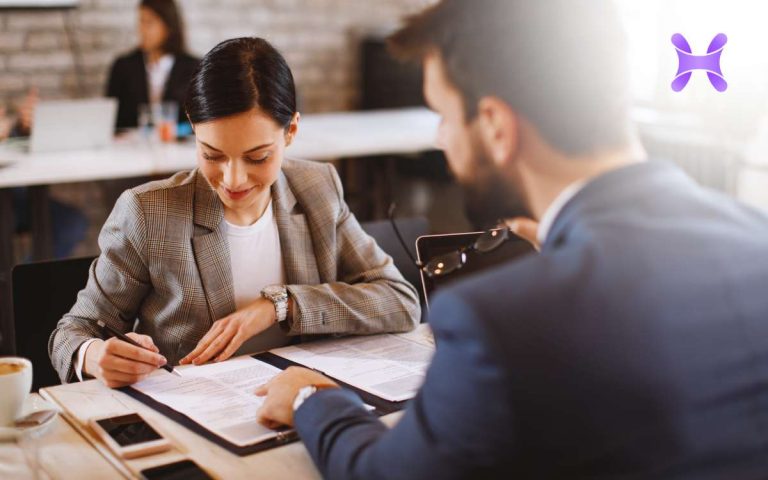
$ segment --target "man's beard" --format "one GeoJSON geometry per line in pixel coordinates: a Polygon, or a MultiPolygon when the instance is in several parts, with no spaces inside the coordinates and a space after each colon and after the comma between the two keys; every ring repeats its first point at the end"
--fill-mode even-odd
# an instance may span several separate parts
{"type": "Polygon", "coordinates": [[[465,215],[475,229],[484,230],[497,226],[500,220],[520,216],[530,217],[530,213],[523,200],[521,194],[515,186],[509,184],[486,156],[481,148],[475,148],[475,172],[471,179],[459,180],[464,194],[464,203],[465,215]]]}

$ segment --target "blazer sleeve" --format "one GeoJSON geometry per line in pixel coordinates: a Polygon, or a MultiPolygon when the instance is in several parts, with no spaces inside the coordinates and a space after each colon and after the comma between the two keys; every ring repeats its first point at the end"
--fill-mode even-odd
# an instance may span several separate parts
{"type": "Polygon", "coordinates": [[[514,433],[507,428],[513,424],[505,372],[500,367],[482,332],[477,315],[459,299],[442,297],[442,301],[435,301],[430,317],[440,319],[441,327],[433,326],[437,349],[421,390],[409,404],[400,421],[391,429],[366,410],[361,400],[352,392],[339,389],[323,390],[309,397],[294,414],[295,425],[305,445],[324,478],[345,479],[362,479],[485,478],[500,467],[500,459],[513,459],[515,454],[510,446],[514,441],[514,433]]]}
{"type": "Polygon", "coordinates": [[[129,190],[122,194],[99,235],[100,256],[92,263],[86,287],[80,292],[73,307],[59,322],[50,337],[48,346],[50,358],[62,381],[66,383],[76,379],[73,363],[74,356],[83,343],[92,338],[101,338],[102,334],[95,321],[101,319],[120,331],[127,332],[131,331],[139,308],[151,287],[149,272],[145,261],[146,225],[142,207],[135,193],[129,190]]]}
{"type": "Polygon", "coordinates": [[[293,304],[290,334],[329,334],[336,333],[365,334],[387,332],[400,332],[412,330],[419,323],[421,312],[418,295],[413,286],[408,283],[394,265],[393,261],[362,228],[344,200],[341,182],[333,166],[327,165],[340,207],[335,223],[336,235],[335,253],[338,267],[337,281],[315,285],[287,285],[293,304]]]}

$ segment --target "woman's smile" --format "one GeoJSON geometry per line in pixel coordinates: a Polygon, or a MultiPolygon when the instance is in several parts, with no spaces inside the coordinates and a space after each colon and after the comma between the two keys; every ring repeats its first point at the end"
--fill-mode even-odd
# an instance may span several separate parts
{"type": "Polygon", "coordinates": [[[241,188],[234,190],[223,186],[221,187],[229,198],[235,201],[243,199],[255,190],[256,186],[244,189],[241,188]]]}

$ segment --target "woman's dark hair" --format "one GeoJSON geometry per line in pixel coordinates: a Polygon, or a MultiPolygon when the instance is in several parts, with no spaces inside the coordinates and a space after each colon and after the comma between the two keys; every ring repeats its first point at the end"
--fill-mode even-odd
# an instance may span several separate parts
{"type": "Polygon", "coordinates": [[[185,40],[183,23],[180,12],[174,0],[141,0],[139,8],[147,8],[151,10],[160,17],[168,30],[168,37],[163,46],[164,52],[175,55],[179,55],[186,52],[185,40]]]}
{"type": "Polygon", "coordinates": [[[287,128],[296,112],[296,96],[293,75],[284,58],[273,46],[264,39],[252,37],[231,39],[221,42],[205,55],[190,82],[185,101],[185,109],[192,124],[210,121],[248,111],[257,106],[283,128],[287,128]]]}

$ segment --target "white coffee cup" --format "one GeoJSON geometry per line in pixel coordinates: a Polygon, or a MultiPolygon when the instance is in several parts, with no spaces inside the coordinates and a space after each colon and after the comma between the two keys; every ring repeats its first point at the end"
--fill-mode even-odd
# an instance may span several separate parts
{"type": "Polygon", "coordinates": [[[21,415],[24,404],[31,390],[32,384],[33,371],[31,362],[25,358],[17,357],[0,357],[0,426],[12,426],[17,418],[21,415]],[[14,370],[13,365],[20,367],[15,371],[9,371],[14,370]]]}

